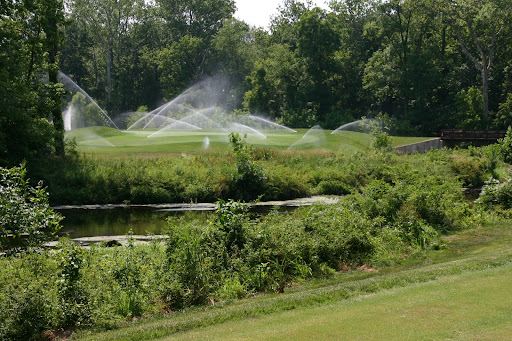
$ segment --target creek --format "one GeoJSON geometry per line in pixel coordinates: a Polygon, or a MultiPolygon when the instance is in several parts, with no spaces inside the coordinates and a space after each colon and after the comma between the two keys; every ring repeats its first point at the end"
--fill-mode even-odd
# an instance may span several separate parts
{"type": "MultiPolygon", "coordinates": [[[[204,223],[215,212],[216,204],[164,204],[162,205],[100,205],[66,206],[54,207],[64,218],[60,224],[64,227],[59,231],[58,236],[66,236],[70,238],[76,238],[102,236],[119,236],[127,234],[131,231],[135,235],[145,235],[149,234],[158,235],[165,233],[168,218],[179,218],[188,221],[197,220],[204,223]]],[[[329,204],[337,202],[338,197],[319,197],[304,198],[286,201],[261,202],[249,205],[251,217],[258,217],[266,214],[274,208],[283,213],[289,212],[301,206],[307,206],[318,202],[329,204]]]]}
{"type": "MultiPolygon", "coordinates": [[[[193,209],[185,208],[165,208],[146,206],[129,206],[127,207],[72,208],[56,209],[64,218],[61,223],[63,227],[58,234],[60,236],[66,236],[70,238],[77,238],[101,236],[114,236],[127,235],[130,231],[135,235],[146,235],[150,234],[157,235],[164,233],[167,225],[167,218],[173,218],[182,219],[186,221],[193,221],[206,222],[213,213],[214,215],[214,210],[209,208],[193,209]]],[[[270,211],[271,207],[267,206],[252,206],[250,212],[252,217],[257,217],[265,214],[270,211]]],[[[292,206],[282,206],[277,209],[284,213],[295,208],[292,206]]]]}

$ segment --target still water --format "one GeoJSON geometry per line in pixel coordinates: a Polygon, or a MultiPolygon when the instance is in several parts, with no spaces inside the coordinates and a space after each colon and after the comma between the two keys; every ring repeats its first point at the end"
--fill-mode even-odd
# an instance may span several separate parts
{"type": "MultiPolygon", "coordinates": [[[[60,236],[67,236],[71,238],[102,236],[126,235],[131,230],[134,235],[161,234],[165,232],[168,218],[181,218],[189,221],[198,220],[205,223],[209,217],[214,214],[214,210],[194,210],[172,209],[164,209],[152,207],[115,207],[113,208],[87,209],[82,208],[78,209],[74,208],[70,209],[56,209],[64,218],[61,222],[62,228],[58,234],[60,236]]],[[[254,207],[250,209],[254,217],[266,213],[271,209],[269,207],[254,207]]],[[[289,207],[282,207],[278,210],[284,212],[294,209],[289,207]]]]}

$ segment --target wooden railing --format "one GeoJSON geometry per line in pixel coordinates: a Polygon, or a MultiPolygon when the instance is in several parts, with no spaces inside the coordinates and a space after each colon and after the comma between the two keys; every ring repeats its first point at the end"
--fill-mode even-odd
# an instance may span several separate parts
{"type": "Polygon", "coordinates": [[[497,141],[497,140],[505,137],[506,131],[504,130],[468,130],[450,129],[441,130],[441,140],[448,141],[497,141]]]}

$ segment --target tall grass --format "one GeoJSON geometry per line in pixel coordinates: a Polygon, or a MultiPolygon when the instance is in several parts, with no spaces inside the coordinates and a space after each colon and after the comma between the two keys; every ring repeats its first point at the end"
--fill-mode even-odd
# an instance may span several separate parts
{"type": "MultiPolygon", "coordinates": [[[[243,203],[222,202],[216,215],[207,224],[170,222],[167,242],[111,248],[99,246],[84,250],[64,241],[57,251],[40,251],[0,259],[0,339],[40,339],[41,331],[86,326],[110,328],[127,319],[177,310],[190,306],[238,298],[262,292],[282,292],[292,284],[312,278],[330,278],[338,271],[362,265],[384,266],[402,262],[404,258],[440,245],[439,236],[480,223],[483,216],[464,199],[462,189],[471,181],[497,172],[497,163],[490,162],[485,150],[453,152],[442,150],[423,155],[401,156],[387,153],[347,154],[329,151],[309,152],[255,150],[246,161],[256,163],[266,176],[261,195],[266,199],[285,198],[314,193],[347,194],[338,204],[328,206],[316,205],[299,209],[287,216],[274,212],[258,221],[248,221],[243,203]],[[460,167],[460,161],[480,160],[482,167],[460,167]]],[[[179,157],[137,158],[126,157],[110,159],[105,158],[77,157],[64,162],[44,165],[46,181],[54,202],[75,203],[134,202],[163,202],[216,199],[233,193],[237,172],[235,159],[230,152],[179,157]]],[[[338,290],[335,294],[345,298],[347,292],[338,290]]],[[[376,285],[369,280],[367,293],[376,285]]]]}
{"type": "Polygon", "coordinates": [[[405,167],[425,176],[437,172],[458,177],[465,187],[478,188],[496,171],[497,161],[490,161],[486,152],[450,151],[436,151],[425,155],[399,156],[395,155],[357,152],[341,152],[320,150],[307,152],[301,151],[266,149],[254,148],[250,154],[255,166],[265,174],[265,179],[249,195],[240,189],[240,177],[236,160],[230,151],[176,156],[120,156],[116,157],[94,156],[74,156],[44,164],[28,165],[31,179],[44,179],[52,204],[157,203],[184,202],[213,202],[219,199],[239,199],[260,197],[264,200],[282,200],[318,194],[341,195],[357,192],[363,186],[374,179],[388,181],[391,174],[405,167]]]}

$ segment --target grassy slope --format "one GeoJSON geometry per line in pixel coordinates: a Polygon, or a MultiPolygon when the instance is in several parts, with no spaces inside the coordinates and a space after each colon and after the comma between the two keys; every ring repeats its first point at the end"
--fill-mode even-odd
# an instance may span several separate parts
{"type": "Polygon", "coordinates": [[[215,307],[201,308],[151,320],[143,320],[118,330],[92,335],[81,334],[85,339],[98,340],[151,340],[159,338],[186,339],[381,339],[452,339],[463,340],[471,338],[500,340],[508,338],[512,331],[509,319],[512,309],[508,303],[512,301],[512,293],[509,289],[512,273],[511,224],[508,222],[465,231],[445,238],[446,247],[439,251],[430,251],[420,256],[406,260],[401,265],[384,268],[378,273],[355,271],[340,274],[328,280],[316,280],[288,289],[285,294],[265,295],[215,307]]]}
{"type": "MultiPolygon", "coordinates": [[[[148,138],[154,131],[147,130],[143,131],[118,131],[114,129],[105,127],[94,127],[74,130],[67,133],[67,137],[76,139],[79,152],[95,154],[124,155],[143,153],[173,154],[178,153],[199,153],[204,151],[204,140],[208,137],[210,151],[220,151],[229,149],[227,134],[216,131],[170,131],[148,138]]],[[[254,135],[248,135],[248,142],[257,147],[267,148],[286,149],[290,147],[300,150],[314,149],[318,148],[332,150],[367,150],[371,144],[371,135],[347,131],[333,136],[330,131],[316,131],[310,132],[306,129],[298,129],[298,133],[278,133],[266,132],[266,139],[254,135]]],[[[416,137],[392,137],[392,143],[396,146],[422,141],[430,138],[416,137]]]]}
{"type": "Polygon", "coordinates": [[[275,340],[421,340],[478,340],[482,339],[503,340],[508,339],[512,333],[510,318],[512,312],[510,288],[512,277],[512,264],[501,267],[477,272],[470,272],[446,277],[436,281],[410,285],[404,288],[395,288],[374,294],[312,308],[284,312],[260,318],[226,323],[172,336],[172,340],[252,340],[256,339],[275,340]]]}

